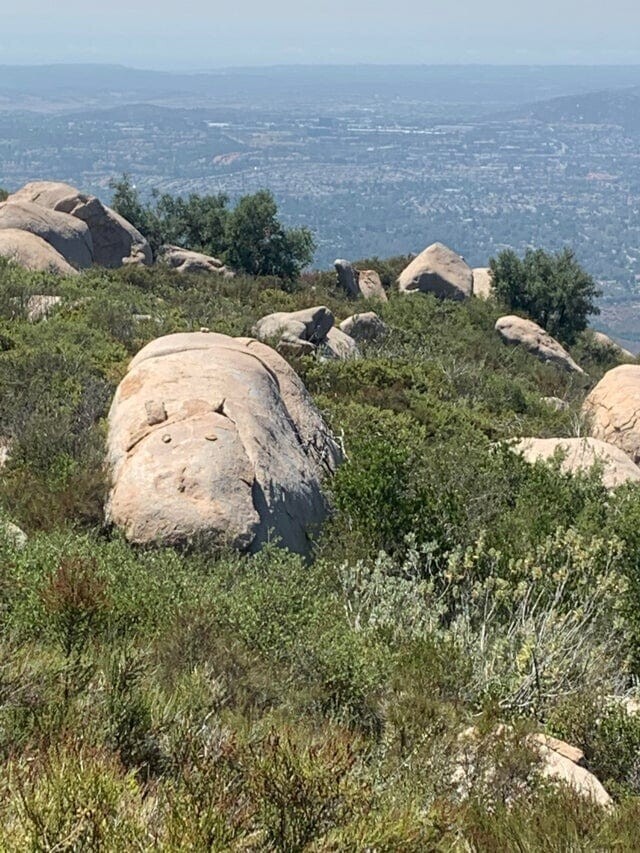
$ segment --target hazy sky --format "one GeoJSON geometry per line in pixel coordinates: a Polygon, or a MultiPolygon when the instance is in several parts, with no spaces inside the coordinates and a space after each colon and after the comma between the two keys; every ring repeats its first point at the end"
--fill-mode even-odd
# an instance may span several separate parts
{"type": "Polygon", "coordinates": [[[84,0],[17,0],[3,10],[0,37],[0,63],[107,62],[167,69],[203,69],[222,66],[294,63],[505,63],[640,63],[640,0],[461,0],[317,0],[310,2],[290,0],[181,0],[111,0],[101,3],[88,3],[84,0]]]}

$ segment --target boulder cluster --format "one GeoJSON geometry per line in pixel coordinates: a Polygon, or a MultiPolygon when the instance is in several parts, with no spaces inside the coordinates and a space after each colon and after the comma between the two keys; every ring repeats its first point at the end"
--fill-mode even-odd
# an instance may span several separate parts
{"type": "MultiPolygon", "coordinates": [[[[623,364],[607,372],[586,398],[582,407],[582,416],[590,434],[586,437],[566,438],[524,438],[512,444],[512,449],[522,455],[528,462],[559,460],[562,472],[574,474],[588,472],[596,466],[603,484],[608,489],[613,489],[626,483],[640,483],[640,364],[623,364]]],[[[554,398],[545,398],[545,402],[557,409],[562,401],[554,398]]]]}
{"type": "Polygon", "coordinates": [[[85,194],[64,182],[31,182],[11,195],[0,206],[0,255],[10,257],[28,269],[50,271],[69,275],[93,265],[114,268],[127,264],[151,264],[152,254],[148,242],[130,223],[94,196],[85,194]]]}
{"type": "Polygon", "coordinates": [[[258,320],[251,333],[261,341],[273,343],[279,352],[286,355],[295,356],[316,353],[322,358],[345,360],[359,355],[358,342],[371,342],[383,338],[387,331],[387,327],[375,312],[366,312],[348,317],[337,327],[333,313],[326,306],[316,306],[295,312],[279,312],[268,315],[258,320]]]}
{"type": "MultiPolygon", "coordinates": [[[[244,550],[255,550],[272,537],[295,551],[307,552],[310,537],[327,514],[320,481],[341,462],[341,452],[297,376],[282,356],[345,360],[359,356],[361,349],[383,339],[390,331],[375,311],[356,312],[338,324],[330,308],[320,305],[293,312],[277,312],[262,317],[252,329],[253,338],[234,338],[206,332],[171,335],[155,340],[137,354],[116,393],[109,418],[108,461],[112,484],[106,516],[134,543],[178,544],[205,538],[244,550]]],[[[28,268],[71,274],[96,264],[107,267],[153,262],[148,242],[133,226],[99,200],[63,183],[34,181],[0,203],[0,255],[9,255],[28,268]]],[[[528,461],[559,459],[563,472],[584,472],[597,465],[606,489],[640,479],[640,366],[628,363],[609,372],[587,397],[583,411],[591,435],[579,438],[523,438],[511,446],[528,461]]],[[[396,281],[400,294],[429,293],[441,299],[489,298],[493,290],[489,268],[472,269],[460,255],[436,242],[412,259],[396,281]]],[[[494,327],[504,342],[581,378],[586,375],[561,344],[533,321],[510,314],[499,318],[494,327]]],[[[335,260],[338,284],[351,299],[387,301],[387,294],[377,271],[356,269],[348,260],[335,260]]],[[[162,246],[156,260],[179,272],[233,276],[219,259],[171,245],[162,246]]],[[[32,296],[27,308],[29,320],[45,319],[61,300],[59,296],[32,296]]],[[[634,358],[602,333],[593,334],[596,345],[614,349],[618,358],[634,358]]],[[[544,398],[545,404],[561,411],[569,406],[563,399],[544,398]]]]}
{"type": "Polygon", "coordinates": [[[379,275],[375,270],[357,270],[349,261],[342,259],[337,259],[334,263],[338,278],[338,284],[350,298],[372,298],[387,302],[387,295],[379,275]]]}

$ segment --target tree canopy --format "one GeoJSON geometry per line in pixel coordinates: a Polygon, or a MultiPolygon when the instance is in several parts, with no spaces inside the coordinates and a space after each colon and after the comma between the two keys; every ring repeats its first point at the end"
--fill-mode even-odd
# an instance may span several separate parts
{"type": "Polygon", "coordinates": [[[588,316],[600,313],[595,301],[600,295],[600,291],[594,279],[578,263],[572,250],[567,248],[557,253],[548,253],[543,250],[527,250],[522,259],[512,250],[506,250],[490,261],[495,295],[513,310],[526,313],[552,335],[570,344],[576,340],[577,335],[587,327],[588,316]]]}
{"type": "Polygon", "coordinates": [[[253,275],[271,275],[287,278],[295,277],[312,260],[315,246],[311,232],[306,228],[285,228],[278,219],[277,205],[271,193],[265,190],[241,198],[232,210],[229,206],[229,197],[223,193],[207,195],[191,194],[187,198],[153,191],[149,202],[145,203],[141,200],[139,192],[126,174],[110,184],[114,192],[112,203],[114,209],[134,225],[148,240],[155,254],[163,244],[169,243],[219,257],[235,270],[253,275]]]}

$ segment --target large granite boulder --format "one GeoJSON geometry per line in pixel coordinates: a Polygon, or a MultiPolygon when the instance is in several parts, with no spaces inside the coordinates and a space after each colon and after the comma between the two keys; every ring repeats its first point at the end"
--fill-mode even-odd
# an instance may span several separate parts
{"type": "Polygon", "coordinates": [[[32,202],[19,200],[0,204],[0,230],[17,229],[37,235],[50,245],[71,265],[78,270],[90,267],[93,262],[93,243],[88,226],[80,220],[68,214],[50,210],[32,202]]]}
{"type": "Polygon", "coordinates": [[[473,295],[485,299],[490,298],[493,294],[493,276],[490,268],[485,267],[483,268],[475,268],[472,270],[473,276],[473,295]]]}
{"type": "Polygon", "coordinates": [[[600,347],[606,350],[610,350],[616,358],[628,361],[637,361],[636,356],[631,352],[622,347],[605,333],[597,331],[591,331],[591,336],[594,342],[600,347]]]}
{"type": "Polygon", "coordinates": [[[82,193],[70,185],[62,182],[30,182],[7,199],[9,203],[27,202],[36,204],[46,209],[68,214],[85,223],[90,233],[93,246],[93,262],[98,265],[110,268],[116,268],[129,263],[151,264],[152,260],[151,250],[145,238],[126,220],[94,196],[82,193]]]}
{"type": "Polygon", "coordinates": [[[363,312],[348,317],[340,323],[339,329],[357,342],[371,342],[383,339],[388,334],[388,327],[375,312],[363,312]]]}
{"type": "Polygon", "coordinates": [[[636,463],[640,463],[640,365],[625,364],[608,371],[587,397],[583,405],[583,411],[590,424],[590,432],[592,436],[608,442],[620,448],[636,463]]]}
{"type": "Polygon", "coordinates": [[[446,299],[461,300],[473,295],[473,272],[462,257],[449,248],[440,243],[434,243],[417,256],[402,272],[398,279],[399,292],[408,293],[417,291],[433,294],[439,298],[446,299]]]}
{"type": "Polygon", "coordinates": [[[515,315],[507,315],[498,319],[495,325],[496,330],[506,343],[519,346],[543,362],[552,363],[569,372],[584,374],[583,370],[571,357],[561,344],[534,322],[515,315]]]}
{"type": "Polygon", "coordinates": [[[378,273],[374,270],[357,270],[349,261],[342,259],[337,259],[334,263],[338,278],[338,283],[348,296],[355,298],[374,298],[383,301],[387,301],[387,295],[378,273]]]}
{"type": "Polygon", "coordinates": [[[284,337],[289,341],[297,339],[316,345],[324,341],[329,331],[334,326],[334,317],[331,311],[325,306],[317,306],[295,312],[278,312],[265,316],[257,322],[252,331],[254,336],[263,341],[272,341],[284,337]]]}
{"type": "Polygon", "coordinates": [[[40,237],[27,231],[8,228],[0,231],[0,257],[5,257],[30,270],[52,272],[63,275],[74,275],[78,272],[48,243],[40,237]]]}
{"type": "Polygon", "coordinates": [[[276,352],[256,340],[211,333],[182,333],[156,339],[137,353],[117,391],[109,414],[108,461],[112,486],[106,512],[107,520],[121,528],[130,542],[169,545],[201,541],[225,544],[238,549],[254,551],[272,538],[298,553],[308,552],[311,536],[327,515],[327,505],[320,486],[324,475],[333,472],[341,460],[340,451],[296,373],[276,352]]]}
{"type": "Polygon", "coordinates": [[[627,482],[640,482],[640,469],[627,454],[617,447],[599,439],[581,437],[583,438],[525,438],[512,445],[513,450],[522,455],[524,459],[531,463],[561,459],[561,471],[572,474],[589,472],[596,464],[600,468],[602,482],[606,489],[613,489],[627,482]]]}
{"type": "Polygon", "coordinates": [[[222,262],[214,257],[198,252],[167,244],[161,247],[158,254],[161,261],[171,268],[181,273],[203,273],[219,275],[230,278],[234,275],[222,262]]]}

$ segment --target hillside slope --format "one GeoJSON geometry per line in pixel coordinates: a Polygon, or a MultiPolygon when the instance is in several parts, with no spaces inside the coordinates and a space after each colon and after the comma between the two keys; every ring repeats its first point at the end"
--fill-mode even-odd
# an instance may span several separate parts
{"type": "MultiPolygon", "coordinates": [[[[0,265],[0,431],[9,454],[0,481],[2,514],[29,536],[24,548],[8,533],[1,545],[0,848],[14,850],[69,844],[88,850],[508,850],[634,848],[638,813],[640,721],[620,704],[640,672],[640,623],[637,616],[640,490],[631,484],[608,493],[597,474],[571,476],[555,465],[531,465],[502,444],[509,438],[573,436],[586,430],[579,411],[587,391],[617,359],[585,336],[571,353],[589,376],[567,374],[503,343],[493,328],[503,309],[490,300],[438,301],[432,296],[391,294],[388,304],[347,300],[330,274],[313,274],[286,286],[279,280],[180,275],[158,267],[84,271],[71,279],[57,279],[0,265]],[[362,345],[362,357],[340,362],[305,356],[289,359],[344,447],[346,461],[326,487],[333,509],[308,562],[272,544],[253,557],[215,549],[134,548],[103,524],[105,415],[129,360],[150,340],[172,332],[202,329],[243,337],[266,314],[326,304],[340,321],[357,310],[376,310],[390,329],[384,341],[362,345]],[[584,761],[617,800],[614,808],[598,808],[570,787],[558,789],[540,777],[531,731],[551,733],[584,750],[584,761]],[[35,293],[63,298],[44,321],[29,323],[26,313],[35,293]],[[468,761],[459,735],[474,725],[473,759],[468,761]]],[[[399,270],[391,262],[378,268],[388,286],[399,270]]]]}

